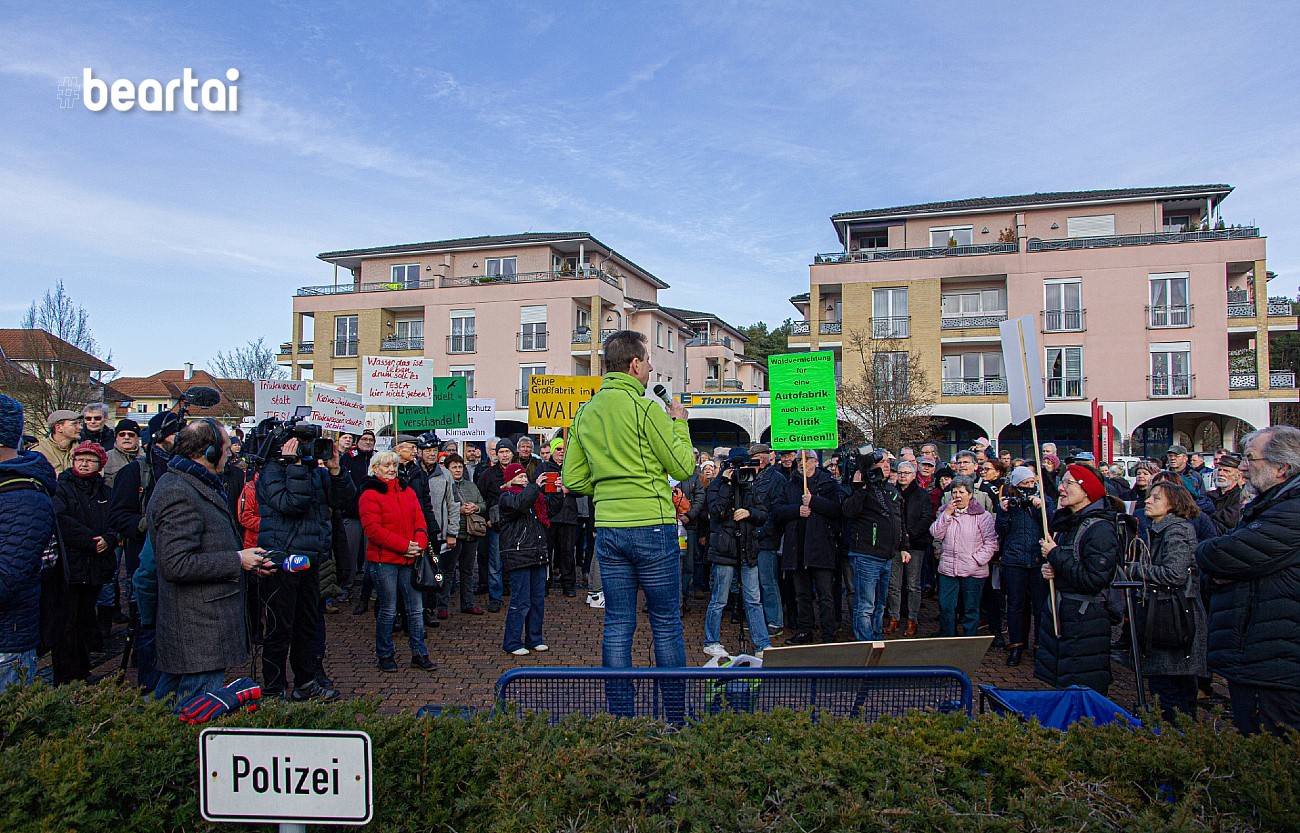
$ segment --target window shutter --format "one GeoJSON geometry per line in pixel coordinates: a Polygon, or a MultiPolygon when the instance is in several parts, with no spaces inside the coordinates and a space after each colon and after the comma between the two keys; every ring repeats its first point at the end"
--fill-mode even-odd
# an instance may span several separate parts
{"type": "Polygon", "coordinates": [[[521,307],[521,324],[544,324],[547,320],[547,307],[544,305],[526,306],[521,307]]]}
{"type": "Polygon", "coordinates": [[[1069,238],[1108,236],[1115,235],[1115,215],[1111,214],[1090,216],[1072,217],[1067,218],[1067,234],[1069,238]]]}
{"type": "Polygon", "coordinates": [[[1065,374],[1067,378],[1082,378],[1082,356],[1080,348],[1067,348],[1064,350],[1065,362],[1065,374]]]}
{"type": "Polygon", "coordinates": [[[333,372],[333,385],[336,387],[341,387],[352,393],[357,392],[358,380],[358,370],[355,368],[336,368],[333,372]]]}

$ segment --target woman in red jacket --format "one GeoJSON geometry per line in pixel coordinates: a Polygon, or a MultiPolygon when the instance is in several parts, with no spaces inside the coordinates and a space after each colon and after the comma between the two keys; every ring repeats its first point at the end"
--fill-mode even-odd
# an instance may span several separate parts
{"type": "Polygon", "coordinates": [[[412,658],[411,666],[429,672],[437,667],[429,660],[424,642],[423,605],[422,595],[411,583],[414,559],[422,553],[428,542],[423,512],[414,491],[401,485],[398,476],[398,456],[389,450],[373,454],[358,503],[361,524],[367,543],[366,555],[377,592],[376,647],[379,669],[394,673],[397,669],[392,633],[396,612],[397,593],[402,594],[412,658]]]}

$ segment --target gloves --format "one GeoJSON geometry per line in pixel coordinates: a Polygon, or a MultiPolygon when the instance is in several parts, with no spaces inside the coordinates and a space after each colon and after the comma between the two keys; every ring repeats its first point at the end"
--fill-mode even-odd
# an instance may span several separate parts
{"type": "Polygon", "coordinates": [[[228,685],[210,692],[196,694],[177,706],[178,714],[182,722],[194,725],[202,724],[228,713],[236,711],[246,704],[249,711],[256,711],[261,695],[260,685],[248,678],[241,678],[228,685]]]}

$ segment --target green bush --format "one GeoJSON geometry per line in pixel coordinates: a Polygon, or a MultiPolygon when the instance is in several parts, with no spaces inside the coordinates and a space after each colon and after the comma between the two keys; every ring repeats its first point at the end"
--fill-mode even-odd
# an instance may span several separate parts
{"type": "MultiPolygon", "coordinates": [[[[921,715],[867,725],[848,721],[810,722],[805,714],[723,715],[678,731],[647,721],[571,720],[553,729],[540,720],[416,718],[378,713],[376,700],[322,706],[274,703],[222,720],[228,726],[365,730],[374,740],[376,779],[375,831],[725,830],[853,831],[882,830],[1198,831],[1295,830],[1300,809],[1294,770],[1300,759],[1300,739],[1242,738],[1220,720],[1163,729],[1162,734],[1078,725],[1066,734],[1004,718],[921,715]]],[[[0,695],[0,831],[163,831],[211,829],[199,816],[196,784],[198,727],[185,726],[159,704],[140,700],[131,689],[105,682],[96,686],[30,687],[0,695]]]]}

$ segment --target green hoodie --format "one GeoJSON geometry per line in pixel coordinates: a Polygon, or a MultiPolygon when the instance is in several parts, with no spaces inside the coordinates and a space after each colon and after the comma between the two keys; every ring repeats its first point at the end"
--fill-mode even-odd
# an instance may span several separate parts
{"type": "Polygon", "coordinates": [[[593,497],[596,527],[637,527],[677,523],[668,477],[683,481],[695,471],[694,455],[686,420],[672,420],[658,404],[644,397],[645,387],[630,374],[615,372],[604,375],[601,388],[576,412],[569,436],[561,479],[568,490],[593,497]]]}

